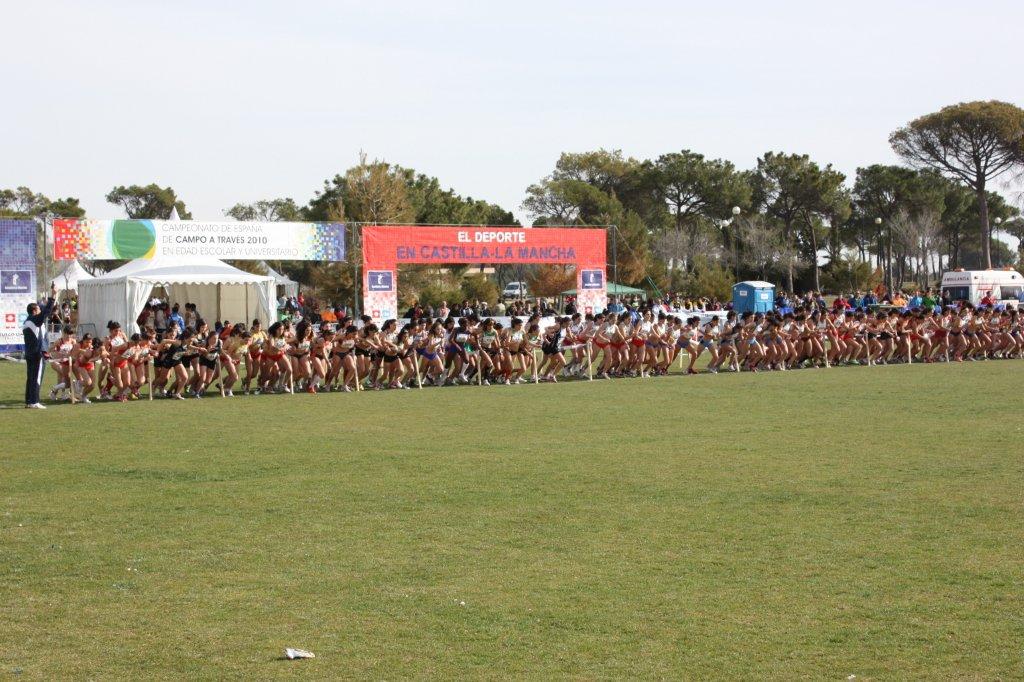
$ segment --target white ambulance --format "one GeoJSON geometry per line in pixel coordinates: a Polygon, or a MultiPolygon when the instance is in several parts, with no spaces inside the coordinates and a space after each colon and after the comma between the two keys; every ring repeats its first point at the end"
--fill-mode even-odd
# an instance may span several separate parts
{"type": "Polygon", "coordinates": [[[997,303],[1017,309],[1021,302],[1021,295],[1024,288],[1024,277],[1020,273],[1010,269],[970,270],[957,269],[943,274],[941,285],[943,301],[949,300],[954,302],[965,301],[978,305],[986,295],[991,294],[997,303]]]}

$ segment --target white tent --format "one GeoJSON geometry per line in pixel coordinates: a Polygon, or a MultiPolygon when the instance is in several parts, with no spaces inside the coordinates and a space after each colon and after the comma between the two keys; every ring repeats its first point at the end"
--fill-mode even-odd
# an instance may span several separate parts
{"type": "Polygon", "coordinates": [[[77,260],[71,260],[58,274],[54,276],[53,280],[58,291],[77,291],[79,282],[89,280],[95,277],[87,272],[77,260]]]}
{"type": "Polygon", "coordinates": [[[119,321],[128,333],[138,331],[136,320],[150,298],[153,287],[163,287],[171,303],[195,303],[200,314],[212,327],[215,320],[246,321],[259,318],[267,325],[276,320],[275,285],[273,277],[250,274],[214,258],[170,259],[138,259],[103,275],[79,283],[79,324],[93,325],[97,333],[103,333],[109,320],[119,321]]]}
{"type": "Polygon", "coordinates": [[[293,297],[298,296],[299,290],[299,284],[285,275],[276,271],[264,261],[260,264],[266,269],[268,276],[273,277],[277,287],[283,288],[283,295],[287,297],[293,297]]]}

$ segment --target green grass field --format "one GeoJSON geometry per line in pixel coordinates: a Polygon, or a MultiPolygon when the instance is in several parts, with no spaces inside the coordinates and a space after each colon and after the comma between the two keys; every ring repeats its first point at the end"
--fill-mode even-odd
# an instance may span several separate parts
{"type": "MultiPolygon", "coordinates": [[[[1020,679],[1024,674],[1024,452],[1021,416],[1024,361],[995,361],[954,366],[900,366],[480,388],[62,406],[45,411],[0,409],[0,679],[352,678],[809,679],[1020,679]],[[316,660],[279,661],[286,645],[311,649],[316,660]]],[[[15,406],[22,393],[24,366],[0,364],[0,395],[15,406]]]]}

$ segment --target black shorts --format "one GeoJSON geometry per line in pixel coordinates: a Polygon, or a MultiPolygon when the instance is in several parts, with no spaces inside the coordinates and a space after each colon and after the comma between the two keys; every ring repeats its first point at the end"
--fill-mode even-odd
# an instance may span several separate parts
{"type": "Polygon", "coordinates": [[[399,355],[392,355],[384,354],[383,357],[383,361],[386,363],[390,363],[394,362],[399,359],[399,355]]]}
{"type": "Polygon", "coordinates": [[[206,357],[199,357],[199,366],[212,370],[216,369],[216,359],[210,359],[206,357]]]}

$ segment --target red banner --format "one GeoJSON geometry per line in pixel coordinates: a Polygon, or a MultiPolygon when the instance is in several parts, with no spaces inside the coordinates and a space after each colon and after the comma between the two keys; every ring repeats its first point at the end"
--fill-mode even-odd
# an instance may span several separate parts
{"type": "Polygon", "coordinates": [[[605,266],[606,232],[602,229],[490,227],[463,227],[379,226],[363,228],[362,237],[364,260],[368,267],[391,267],[403,263],[426,264],[463,263],[522,263],[575,264],[585,266],[605,266]]]}
{"type": "Polygon", "coordinates": [[[365,311],[376,320],[397,317],[397,265],[405,264],[485,263],[568,264],[577,266],[578,301],[582,311],[593,312],[603,309],[606,302],[605,268],[606,264],[606,233],[605,229],[567,228],[529,228],[498,226],[367,226],[362,229],[364,305],[365,311]]]}

